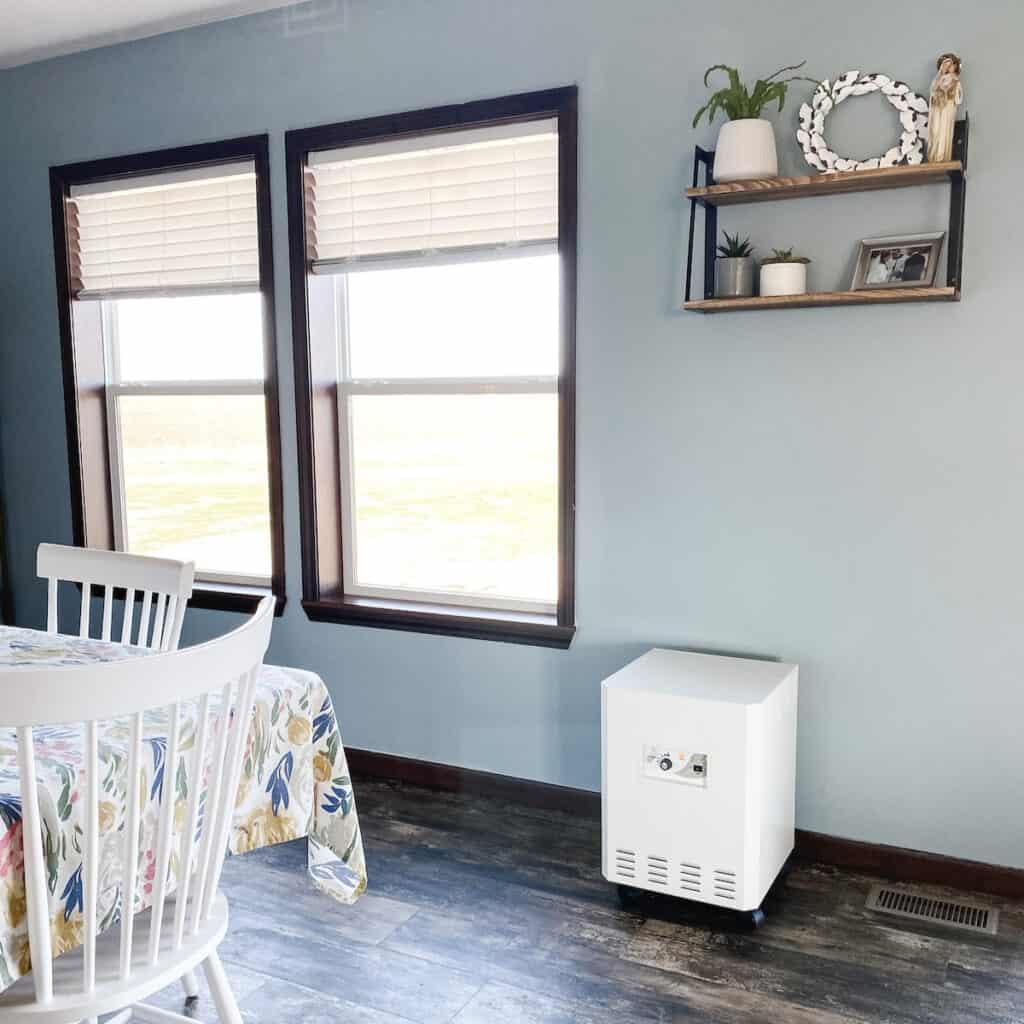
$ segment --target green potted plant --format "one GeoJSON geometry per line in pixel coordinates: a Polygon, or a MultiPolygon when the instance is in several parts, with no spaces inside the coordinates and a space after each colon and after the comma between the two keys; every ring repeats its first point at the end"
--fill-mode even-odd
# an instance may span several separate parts
{"type": "Polygon", "coordinates": [[[718,256],[716,263],[716,296],[721,298],[746,297],[753,295],[754,279],[754,268],[753,249],[749,237],[741,241],[738,232],[731,237],[727,232],[723,232],[725,242],[717,246],[718,256]]]}
{"type": "Polygon", "coordinates": [[[818,84],[816,80],[797,75],[784,78],[778,77],[803,67],[804,62],[782,68],[763,79],[758,79],[750,90],[741,82],[739,70],[723,64],[714,65],[705,72],[704,85],[710,87],[709,78],[713,72],[722,71],[728,76],[728,85],[716,91],[698,111],[693,120],[694,129],[705,114],[710,125],[719,112],[723,112],[728,120],[720,129],[716,146],[713,173],[714,181],[723,182],[775,176],[779,173],[773,128],[770,122],[762,118],[762,111],[772,103],[776,103],[780,112],[783,108],[789,82],[803,80],[818,84]]]}
{"type": "Polygon", "coordinates": [[[783,250],[773,249],[771,256],[762,260],[760,274],[760,295],[767,296],[801,295],[807,292],[807,266],[811,261],[808,257],[795,255],[793,248],[783,250]]]}

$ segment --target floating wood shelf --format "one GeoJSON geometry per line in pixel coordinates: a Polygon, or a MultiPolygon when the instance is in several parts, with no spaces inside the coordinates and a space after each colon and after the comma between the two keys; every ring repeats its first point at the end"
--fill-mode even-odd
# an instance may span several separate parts
{"type": "Polygon", "coordinates": [[[686,192],[690,207],[683,310],[705,313],[734,311],[960,300],[962,282],[964,225],[969,131],[969,119],[966,115],[954,125],[952,159],[944,162],[790,177],[778,177],[722,183],[712,182],[715,152],[695,146],[692,186],[686,192]],[[949,185],[949,223],[946,239],[946,287],[915,286],[901,289],[819,292],[797,296],[714,299],[719,207],[939,184],[949,185]],[[695,241],[698,207],[703,221],[703,299],[692,301],[695,241]]]}
{"type": "Polygon", "coordinates": [[[790,177],[780,177],[737,181],[687,189],[686,197],[706,206],[722,206],[823,196],[963,181],[964,169],[960,159],[946,162],[790,177]]]}
{"type": "Polygon", "coordinates": [[[801,295],[710,299],[688,302],[683,306],[685,310],[706,313],[851,305],[938,301],[957,301],[959,297],[956,289],[952,287],[913,287],[909,288],[806,293],[801,295]]]}

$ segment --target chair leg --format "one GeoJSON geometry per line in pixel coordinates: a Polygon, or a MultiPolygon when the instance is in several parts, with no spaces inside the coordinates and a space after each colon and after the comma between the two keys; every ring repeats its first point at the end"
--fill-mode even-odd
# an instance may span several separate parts
{"type": "Polygon", "coordinates": [[[181,979],[187,1001],[199,998],[199,989],[196,976],[193,971],[189,971],[181,979]]]}
{"type": "Polygon", "coordinates": [[[244,1024],[236,1001],[218,954],[214,950],[203,963],[204,971],[209,984],[216,1008],[221,1024],[244,1024]]]}

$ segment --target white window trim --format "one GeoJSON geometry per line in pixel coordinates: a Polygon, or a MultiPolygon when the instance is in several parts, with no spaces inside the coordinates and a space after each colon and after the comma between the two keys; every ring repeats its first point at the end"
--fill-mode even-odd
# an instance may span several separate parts
{"type": "Polygon", "coordinates": [[[350,371],[351,359],[348,323],[347,274],[336,274],[335,279],[335,332],[338,363],[337,390],[341,494],[343,588],[348,596],[498,611],[551,615],[557,614],[557,601],[531,601],[455,591],[361,585],[356,582],[358,542],[355,509],[354,462],[350,396],[373,394],[380,395],[407,395],[558,394],[558,375],[504,377],[368,378],[353,378],[350,371]]]}
{"type": "MultiPolygon", "coordinates": [[[[127,514],[124,479],[123,445],[119,406],[120,397],[155,396],[205,396],[266,395],[266,380],[133,381],[125,384],[121,379],[116,317],[111,299],[105,299],[101,307],[104,359],[105,395],[109,465],[115,547],[117,551],[127,552],[127,514]]],[[[271,575],[221,573],[197,568],[195,579],[200,582],[265,587],[271,586],[271,575]]]]}

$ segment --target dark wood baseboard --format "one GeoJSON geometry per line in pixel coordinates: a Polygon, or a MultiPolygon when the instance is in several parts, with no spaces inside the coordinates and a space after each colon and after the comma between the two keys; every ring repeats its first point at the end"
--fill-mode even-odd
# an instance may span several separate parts
{"type": "Polygon", "coordinates": [[[1024,869],[996,865],[915,850],[865,842],[797,829],[796,843],[797,853],[802,859],[883,877],[897,881],[926,883],[985,893],[1013,900],[1024,900],[1024,869]]]}
{"type": "MultiPolygon", "coordinates": [[[[1016,900],[1024,900],[1024,869],[994,865],[908,849],[847,839],[798,829],[796,833],[796,856],[805,862],[816,862],[905,882],[916,882],[949,886],[1016,900]]],[[[442,791],[467,793],[600,820],[601,793],[355,748],[346,748],[350,771],[355,778],[392,780],[442,791]]]]}
{"type": "Polygon", "coordinates": [[[394,755],[345,747],[350,771],[356,780],[362,778],[392,780],[439,790],[484,796],[547,810],[555,810],[599,820],[601,813],[601,797],[599,792],[567,787],[394,755]]]}

